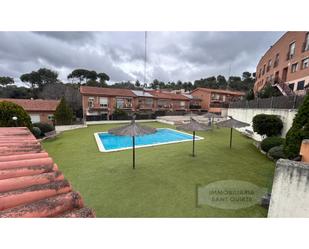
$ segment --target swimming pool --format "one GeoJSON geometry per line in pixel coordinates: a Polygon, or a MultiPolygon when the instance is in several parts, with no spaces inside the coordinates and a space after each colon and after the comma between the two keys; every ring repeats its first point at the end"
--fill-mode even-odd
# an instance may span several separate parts
{"type": "MultiPolygon", "coordinates": [[[[146,147],[159,145],[175,143],[190,141],[192,141],[192,136],[191,134],[167,128],[158,128],[156,133],[140,136],[135,136],[135,142],[136,148],[146,147]]],[[[107,133],[108,132],[100,132],[94,134],[100,152],[108,152],[124,150],[132,148],[132,137],[128,136],[119,136],[107,133]]],[[[195,136],[195,138],[197,141],[205,138],[199,136],[195,136]]]]}

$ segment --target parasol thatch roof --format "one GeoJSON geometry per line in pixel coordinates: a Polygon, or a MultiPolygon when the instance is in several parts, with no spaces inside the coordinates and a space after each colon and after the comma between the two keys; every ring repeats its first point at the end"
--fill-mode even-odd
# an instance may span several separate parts
{"type": "Polygon", "coordinates": [[[239,128],[243,127],[250,126],[250,124],[243,122],[240,121],[232,118],[232,116],[229,116],[230,119],[223,121],[217,123],[218,126],[220,127],[235,128],[239,128]]]}
{"type": "Polygon", "coordinates": [[[156,132],[156,129],[151,127],[145,126],[143,126],[137,123],[135,123],[135,119],[133,119],[130,124],[123,126],[110,129],[108,132],[115,135],[124,136],[137,136],[142,135],[151,134],[156,132]]]}
{"type": "Polygon", "coordinates": [[[191,117],[190,122],[179,126],[175,128],[179,129],[177,130],[195,131],[205,131],[213,129],[211,127],[204,124],[202,124],[198,122],[191,117]]]}

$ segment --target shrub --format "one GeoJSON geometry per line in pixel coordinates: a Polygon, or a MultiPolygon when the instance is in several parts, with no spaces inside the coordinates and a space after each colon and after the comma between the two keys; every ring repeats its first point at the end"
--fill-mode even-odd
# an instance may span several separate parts
{"type": "Polygon", "coordinates": [[[276,160],[282,158],[286,158],[284,151],[284,145],[282,144],[283,145],[273,147],[268,151],[268,155],[274,159],[276,160]]]}
{"type": "Polygon", "coordinates": [[[309,137],[309,96],[308,93],[299,109],[293,121],[292,127],[289,130],[286,136],[286,142],[284,148],[285,153],[287,157],[291,159],[297,157],[299,154],[301,143],[303,139],[308,139],[309,137]]]}
{"type": "Polygon", "coordinates": [[[28,127],[31,131],[32,127],[31,119],[27,112],[20,106],[14,103],[6,101],[2,101],[4,102],[0,102],[0,127],[13,127],[17,126],[28,127]],[[17,117],[17,120],[13,120],[13,117],[17,117]]]}
{"type": "Polygon", "coordinates": [[[39,127],[33,127],[32,130],[33,135],[37,138],[38,138],[42,137],[42,133],[39,127]]]}
{"type": "Polygon", "coordinates": [[[253,121],[253,130],[259,134],[261,135],[265,135],[268,137],[280,135],[283,127],[283,123],[281,119],[277,116],[275,115],[259,114],[255,116],[254,117],[252,121],[253,121]]]}
{"type": "Polygon", "coordinates": [[[54,131],[55,130],[54,126],[51,125],[47,123],[43,123],[39,122],[40,123],[34,123],[33,125],[34,127],[38,127],[41,131],[44,134],[48,132],[54,131]]]}
{"type": "Polygon", "coordinates": [[[114,120],[126,120],[130,117],[128,117],[128,113],[125,111],[121,109],[116,108],[113,113],[112,115],[114,120]]]}
{"type": "Polygon", "coordinates": [[[55,119],[57,125],[68,125],[72,124],[73,112],[72,110],[67,103],[64,98],[62,98],[56,110],[54,115],[55,119]]]}
{"type": "Polygon", "coordinates": [[[273,137],[268,137],[264,139],[261,143],[261,149],[266,152],[267,152],[272,148],[276,146],[279,146],[284,144],[285,140],[285,139],[280,137],[272,136],[273,137]]]}

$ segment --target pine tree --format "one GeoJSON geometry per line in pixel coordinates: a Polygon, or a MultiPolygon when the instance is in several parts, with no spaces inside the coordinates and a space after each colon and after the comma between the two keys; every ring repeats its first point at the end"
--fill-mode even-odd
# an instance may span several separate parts
{"type": "Polygon", "coordinates": [[[308,139],[309,137],[309,95],[308,93],[300,107],[299,106],[298,112],[295,117],[293,121],[292,127],[289,130],[286,136],[286,141],[284,149],[285,153],[288,158],[294,158],[298,156],[299,154],[301,143],[303,139],[308,139]]]}
{"type": "Polygon", "coordinates": [[[64,98],[62,98],[57,108],[56,107],[55,116],[56,124],[59,125],[69,125],[72,123],[73,113],[72,109],[71,109],[67,103],[64,98]]]}

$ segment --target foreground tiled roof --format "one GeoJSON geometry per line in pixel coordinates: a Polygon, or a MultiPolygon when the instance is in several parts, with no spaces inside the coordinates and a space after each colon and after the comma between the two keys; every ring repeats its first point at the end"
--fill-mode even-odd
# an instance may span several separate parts
{"type": "Polygon", "coordinates": [[[204,88],[200,87],[195,89],[192,91],[192,93],[198,90],[201,90],[206,92],[221,93],[227,94],[234,95],[244,96],[245,94],[244,92],[236,91],[224,90],[220,89],[216,89],[204,88]]]}
{"type": "Polygon", "coordinates": [[[15,103],[21,106],[27,111],[55,111],[60,102],[59,100],[52,100],[34,99],[36,100],[30,99],[20,99],[4,98],[0,98],[0,102],[5,101],[7,101],[15,103]]]}
{"type": "Polygon", "coordinates": [[[82,86],[80,88],[80,92],[81,94],[92,95],[96,95],[113,96],[117,96],[132,97],[136,97],[136,95],[131,91],[133,90],[127,89],[109,88],[96,87],[82,86]]]}
{"type": "Polygon", "coordinates": [[[27,128],[21,127],[15,128],[0,128],[0,218],[9,217],[95,217],[94,211],[84,206],[82,198],[79,193],[74,192],[70,184],[59,170],[57,166],[45,151],[43,151],[41,145],[35,138],[27,128]]]}

